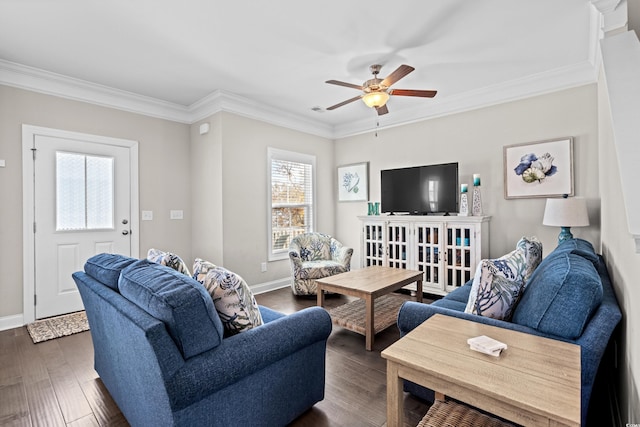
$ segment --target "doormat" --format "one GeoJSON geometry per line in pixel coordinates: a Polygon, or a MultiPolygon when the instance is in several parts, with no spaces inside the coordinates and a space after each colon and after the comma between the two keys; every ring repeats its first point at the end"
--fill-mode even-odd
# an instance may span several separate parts
{"type": "Polygon", "coordinates": [[[37,343],[82,332],[89,330],[89,326],[85,311],[77,312],[38,320],[27,325],[27,329],[34,343],[37,343]]]}

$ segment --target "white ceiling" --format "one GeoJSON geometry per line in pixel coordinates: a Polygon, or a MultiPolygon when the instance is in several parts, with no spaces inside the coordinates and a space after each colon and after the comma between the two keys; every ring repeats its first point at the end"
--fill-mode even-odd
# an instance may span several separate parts
{"type": "MultiPolygon", "coordinates": [[[[29,87],[27,80],[52,78],[41,70],[99,85],[96,90],[107,91],[112,98],[102,104],[116,103],[119,95],[139,106],[149,102],[184,113],[182,120],[188,122],[203,118],[203,106],[209,103],[223,109],[247,110],[248,114],[278,117],[317,133],[336,136],[374,128],[378,116],[359,101],[328,112],[323,109],[359,94],[355,89],[325,84],[329,78],[359,84],[370,78],[368,67],[375,62],[383,64],[382,77],[404,63],[417,69],[392,87],[397,88],[439,90],[435,98],[392,97],[388,104],[390,113],[380,118],[381,127],[403,123],[452,111],[570,87],[595,81],[595,48],[600,25],[591,0],[403,0],[395,2],[375,0],[328,0],[313,3],[299,0],[262,1],[176,0],[0,0],[0,72],[0,83],[29,87]],[[321,112],[312,111],[312,107],[323,107],[321,112]]],[[[85,84],[54,75],[58,82],[85,84]]]]}

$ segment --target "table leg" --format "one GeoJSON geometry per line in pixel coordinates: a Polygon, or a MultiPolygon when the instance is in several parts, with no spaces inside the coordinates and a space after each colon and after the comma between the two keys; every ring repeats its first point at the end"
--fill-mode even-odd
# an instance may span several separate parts
{"type": "Polygon", "coordinates": [[[423,285],[422,280],[417,280],[417,288],[416,301],[422,303],[423,301],[423,285]]]}
{"type": "Polygon", "coordinates": [[[371,295],[367,295],[365,299],[366,310],[365,329],[365,337],[366,343],[365,347],[367,351],[371,351],[373,345],[375,333],[374,322],[374,303],[375,299],[371,295]]]}
{"type": "Polygon", "coordinates": [[[317,306],[322,307],[323,307],[324,303],[324,293],[322,290],[320,285],[317,285],[317,306]]]}
{"type": "Polygon", "coordinates": [[[389,360],[387,362],[387,427],[402,427],[404,424],[403,416],[404,416],[402,385],[402,380],[398,375],[398,364],[389,360]]]}

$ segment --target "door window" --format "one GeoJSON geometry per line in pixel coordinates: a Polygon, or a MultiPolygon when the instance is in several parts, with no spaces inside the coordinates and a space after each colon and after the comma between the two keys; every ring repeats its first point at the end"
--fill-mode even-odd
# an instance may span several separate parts
{"type": "Polygon", "coordinates": [[[98,230],[114,228],[114,161],[113,157],[95,156],[66,152],[56,152],[56,231],[98,230]]]}

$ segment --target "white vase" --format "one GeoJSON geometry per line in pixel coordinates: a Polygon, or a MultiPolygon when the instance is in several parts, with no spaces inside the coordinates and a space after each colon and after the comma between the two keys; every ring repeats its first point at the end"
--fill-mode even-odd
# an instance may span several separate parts
{"type": "Polygon", "coordinates": [[[481,216],[483,215],[482,206],[481,195],[480,186],[475,186],[473,191],[472,202],[472,215],[475,216],[481,216]]]}
{"type": "Polygon", "coordinates": [[[461,193],[460,200],[460,207],[459,216],[468,216],[469,214],[468,196],[467,193],[461,193]]]}

